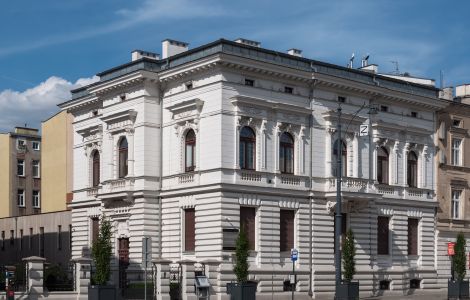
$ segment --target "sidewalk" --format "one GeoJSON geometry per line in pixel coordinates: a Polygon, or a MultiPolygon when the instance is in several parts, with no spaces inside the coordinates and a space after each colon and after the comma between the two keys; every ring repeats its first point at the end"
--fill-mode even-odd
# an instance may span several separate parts
{"type": "Polygon", "coordinates": [[[389,300],[411,299],[434,300],[446,300],[447,298],[447,291],[437,290],[439,291],[427,292],[421,292],[418,294],[404,296],[406,295],[391,295],[375,297],[370,297],[360,298],[365,300],[367,299],[374,300],[372,299],[389,300]]]}

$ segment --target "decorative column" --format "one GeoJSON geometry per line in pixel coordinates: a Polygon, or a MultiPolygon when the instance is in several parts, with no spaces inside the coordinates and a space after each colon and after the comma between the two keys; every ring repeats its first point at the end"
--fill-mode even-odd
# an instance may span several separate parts
{"type": "Polygon", "coordinates": [[[298,158],[297,162],[298,162],[297,174],[302,175],[306,174],[305,173],[305,140],[305,127],[301,125],[300,129],[298,141],[298,158]]]}
{"type": "Polygon", "coordinates": [[[421,184],[421,188],[427,188],[427,160],[428,152],[429,148],[428,145],[424,145],[422,151],[422,167],[421,184]]]}
{"type": "Polygon", "coordinates": [[[155,280],[154,284],[155,294],[156,300],[170,300],[170,264],[173,262],[162,258],[153,260],[153,263],[155,267],[155,280]]]}
{"type": "Polygon", "coordinates": [[[262,120],[260,128],[260,154],[259,159],[261,163],[260,166],[260,170],[265,171],[266,169],[266,128],[267,120],[262,120]]]}
{"type": "Polygon", "coordinates": [[[410,150],[410,146],[411,146],[409,142],[406,142],[403,151],[403,180],[402,185],[406,187],[408,186],[407,177],[408,179],[408,165],[407,167],[408,154],[410,150]]]}
{"type": "Polygon", "coordinates": [[[117,174],[117,170],[115,167],[115,162],[117,161],[116,152],[117,147],[114,145],[118,142],[114,140],[114,135],[110,133],[108,133],[108,151],[103,151],[103,154],[108,153],[108,155],[103,156],[103,162],[107,160],[108,163],[107,178],[102,179],[101,181],[110,180],[112,180],[118,177],[117,174]]]}
{"type": "Polygon", "coordinates": [[[221,262],[216,260],[208,259],[201,262],[204,264],[204,272],[210,283],[211,288],[210,289],[210,295],[214,295],[221,292],[218,286],[218,282],[219,266],[221,262]]]}
{"type": "Polygon", "coordinates": [[[359,176],[359,169],[361,168],[360,161],[361,163],[361,159],[359,151],[359,144],[358,133],[356,132],[355,131],[352,142],[353,154],[353,160],[352,177],[358,178],[359,176]]]}
{"type": "Polygon", "coordinates": [[[80,300],[81,299],[85,300],[88,299],[88,287],[90,283],[91,275],[91,264],[92,260],[89,258],[85,258],[83,257],[72,260],[75,264],[74,277],[75,275],[75,290],[78,294],[76,299],[80,300]]]}
{"type": "Polygon", "coordinates": [[[399,141],[395,141],[393,148],[393,155],[394,161],[393,168],[391,168],[393,171],[393,183],[396,185],[398,185],[399,171],[399,159],[398,155],[399,149],[399,141]]]}
{"type": "Polygon", "coordinates": [[[195,261],[189,260],[183,260],[178,262],[181,266],[182,277],[181,288],[182,294],[181,292],[182,299],[194,300],[198,299],[196,298],[195,289],[195,266],[194,268],[195,261]]]}
{"type": "Polygon", "coordinates": [[[274,149],[275,149],[274,153],[274,157],[275,173],[279,173],[280,171],[280,164],[279,160],[280,140],[282,122],[278,122],[277,125],[274,130],[275,136],[275,145],[274,149]]]}
{"type": "Polygon", "coordinates": [[[346,133],[345,135],[347,154],[347,160],[346,169],[347,167],[346,173],[347,177],[353,177],[353,172],[356,167],[354,163],[354,157],[356,153],[354,149],[353,142],[354,137],[351,133],[346,133]]]}
{"type": "Polygon", "coordinates": [[[34,299],[43,298],[43,294],[44,290],[43,291],[44,268],[44,263],[47,259],[40,257],[33,256],[31,257],[23,258],[27,265],[27,287],[28,299],[34,299]]]}
{"type": "Polygon", "coordinates": [[[374,183],[377,183],[377,165],[378,163],[377,158],[377,154],[381,139],[377,137],[375,137],[373,138],[372,161],[372,165],[368,167],[372,168],[373,180],[374,183]]]}
{"type": "Polygon", "coordinates": [[[128,173],[127,177],[134,177],[134,130],[133,128],[128,128],[130,129],[126,129],[127,134],[128,146],[128,173]]]}
{"type": "Polygon", "coordinates": [[[327,128],[326,133],[325,153],[325,173],[326,177],[332,177],[332,154],[333,156],[332,149],[332,144],[333,144],[332,140],[332,136],[334,132],[334,128],[327,128]]]}

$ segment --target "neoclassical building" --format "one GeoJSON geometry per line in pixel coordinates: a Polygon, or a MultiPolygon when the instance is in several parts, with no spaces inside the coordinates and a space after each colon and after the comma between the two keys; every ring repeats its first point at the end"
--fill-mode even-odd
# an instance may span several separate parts
{"type": "Polygon", "coordinates": [[[216,276],[211,278],[213,294],[219,299],[226,299],[225,284],[235,279],[232,269],[235,237],[241,225],[246,229],[250,244],[250,280],[257,282],[258,297],[289,296],[290,248],[298,248],[296,293],[300,296],[329,296],[334,292],[334,212],[336,192],[335,169],[338,154],[343,157],[343,232],[350,227],[355,233],[357,252],[357,273],[362,295],[389,293],[404,294],[415,290],[437,288],[435,228],[436,207],[434,154],[435,116],[437,111],[445,106],[434,87],[382,76],[366,65],[362,70],[350,69],[301,57],[301,51],[293,49],[283,53],[261,48],[259,43],[242,39],[233,42],[223,39],[192,49],[185,43],[169,40],[163,42],[162,57],[149,52],[134,51],[130,62],[98,74],[99,82],[73,91],[72,99],[59,106],[74,115],[74,197],[71,205],[73,229],[72,256],[78,257],[89,254],[89,248],[96,235],[101,213],[113,221],[116,281],[120,270],[127,272],[141,267],[143,236],[151,237],[153,259],[162,258],[176,263],[189,260],[200,262],[210,259],[218,262],[216,276]],[[342,141],[337,138],[338,106],[342,108],[342,141]],[[359,125],[369,125],[369,135],[359,136],[359,125]],[[341,154],[337,150],[336,143],[341,143],[341,154]]]}

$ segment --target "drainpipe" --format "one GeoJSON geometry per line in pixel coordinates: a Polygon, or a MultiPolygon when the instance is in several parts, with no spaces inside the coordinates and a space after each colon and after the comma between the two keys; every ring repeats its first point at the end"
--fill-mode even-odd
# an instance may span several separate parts
{"type": "Polygon", "coordinates": [[[158,92],[159,92],[158,96],[158,100],[160,105],[160,146],[159,144],[160,153],[159,170],[160,168],[159,189],[159,194],[158,199],[160,203],[159,215],[159,247],[158,251],[160,259],[162,256],[162,232],[163,234],[162,225],[162,199],[161,195],[162,189],[163,167],[163,102],[164,88],[160,80],[159,87],[158,92]]]}
{"type": "MultiPolygon", "coordinates": [[[[312,188],[313,170],[312,166],[313,158],[313,113],[312,115],[313,109],[314,89],[317,79],[313,79],[310,85],[309,98],[310,96],[310,109],[309,124],[310,146],[310,161],[309,159],[310,179],[309,183],[310,189],[310,193],[313,192],[312,188]]],[[[312,246],[313,248],[313,235],[312,226],[313,222],[312,218],[313,218],[312,210],[313,204],[312,205],[313,200],[313,196],[309,196],[309,215],[310,213],[309,222],[309,233],[310,231],[309,238],[309,289],[308,294],[311,298],[313,295],[312,283],[313,277],[313,261],[312,257],[313,253],[312,246]]]]}

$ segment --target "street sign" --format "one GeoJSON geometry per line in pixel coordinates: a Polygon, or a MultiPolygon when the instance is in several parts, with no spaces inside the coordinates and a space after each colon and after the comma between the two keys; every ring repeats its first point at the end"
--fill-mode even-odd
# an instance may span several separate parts
{"type": "Polygon", "coordinates": [[[294,262],[298,260],[298,250],[294,248],[292,249],[291,250],[291,261],[294,262]]]}
{"type": "Polygon", "coordinates": [[[455,242],[448,242],[447,245],[447,252],[448,256],[454,256],[455,254],[454,245],[455,247],[455,242]]]}
{"type": "Polygon", "coordinates": [[[369,135],[369,125],[365,124],[366,125],[360,125],[359,135],[361,136],[365,136],[369,135]]]}
{"type": "Polygon", "coordinates": [[[142,240],[142,266],[145,268],[149,268],[151,265],[151,238],[149,237],[143,237],[142,240]]]}

